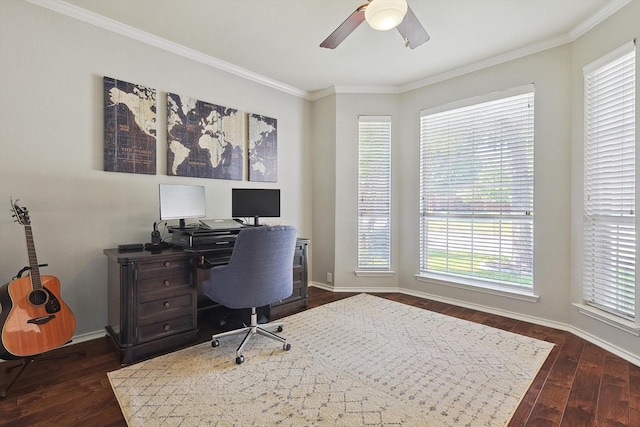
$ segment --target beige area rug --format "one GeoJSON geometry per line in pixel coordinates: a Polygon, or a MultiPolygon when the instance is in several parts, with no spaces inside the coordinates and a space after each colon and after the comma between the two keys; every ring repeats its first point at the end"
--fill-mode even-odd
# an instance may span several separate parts
{"type": "Polygon", "coordinates": [[[220,340],[220,347],[214,348],[205,343],[111,372],[107,375],[129,426],[443,426],[503,426],[508,422],[552,348],[553,344],[368,295],[362,294],[286,317],[283,334],[293,346],[287,353],[278,342],[255,336],[245,350],[245,363],[235,364],[235,350],[242,337],[227,337],[220,340]]]}

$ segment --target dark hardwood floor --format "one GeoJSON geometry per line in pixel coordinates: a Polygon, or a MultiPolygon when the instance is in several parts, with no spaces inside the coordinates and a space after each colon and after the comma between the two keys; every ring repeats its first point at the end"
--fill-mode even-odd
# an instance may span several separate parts
{"type": "MultiPolygon", "coordinates": [[[[376,295],[410,305],[556,343],[554,348],[513,417],[510,426],[640,426],[640,368],[570,333],[442,303],[400,294],[376,294],[376,295]]],[[[0,400],[0,426],[126,426],[105,373],[119,368],[118,358],[105,337],[52,351],[47,355],[55,355],[78,350],[87,351],[86,355],[33,363],[25,371],[4,399],[0,400]]],[[[310,287],[310,308],[353,295],[349,293],[334,293],[310,287]]],[[[4,389],[16,372],[6,372],[7,367],[15,365],[15,360],[0,364],[0,388],[4,389]]],[[[200,342],[209,340],[212,329],[201,323],[199,337],[200,342]]]]}

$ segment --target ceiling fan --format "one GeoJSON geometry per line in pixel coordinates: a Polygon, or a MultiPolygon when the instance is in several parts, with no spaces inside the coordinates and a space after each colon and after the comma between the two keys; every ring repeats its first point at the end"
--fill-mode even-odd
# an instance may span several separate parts
{"type": "Polygon", "coordinates": [[[405,42],[405,46],[414,49],[429,40],[430,37],[413,12],[405,0],[368,0],[368,3],[362,4],[335,30],[320,44],[320,47],[334,49],[365,20],[373,29],[385,31],[396,28],[403,38],[405,42]]]}

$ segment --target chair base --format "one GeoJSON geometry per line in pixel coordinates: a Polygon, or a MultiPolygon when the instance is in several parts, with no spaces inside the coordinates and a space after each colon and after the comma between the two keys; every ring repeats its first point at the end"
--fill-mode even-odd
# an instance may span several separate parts
{"type": "Polygon", "coordinates": [[[257,334],[270,338],[283,343],[283,350],[288,351],[292,346],[286,342],[286,339],[268,330],[269,329],[276,329],[278,332],[282,331],[284,323],[280,322],[272,322],[258,325],[257,318],[256,308],[252,306],[250,325],[242,328],[217,334],[212,335],[212,347],[219,347],[219,338],[236,335],[245,334],[244,338],[236,351],[236,363],[240,364],[244,362],[243,350],[251,337],[257,334]]]}

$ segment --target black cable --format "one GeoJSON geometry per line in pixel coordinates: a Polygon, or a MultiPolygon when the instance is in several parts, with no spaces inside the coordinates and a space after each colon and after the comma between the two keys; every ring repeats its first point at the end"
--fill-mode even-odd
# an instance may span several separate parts
{"type": "MultiPolygon", "coordinates": [[[[25,266],[11,279],[13,280],[22,277],[22,274],[27,271],[32,269],[31,268],[30,266],[25,266]]],[[[48,263],[44,263],[46,264],[39,264],[38,267],[44,267],[48,266],[48,263]]]]}

